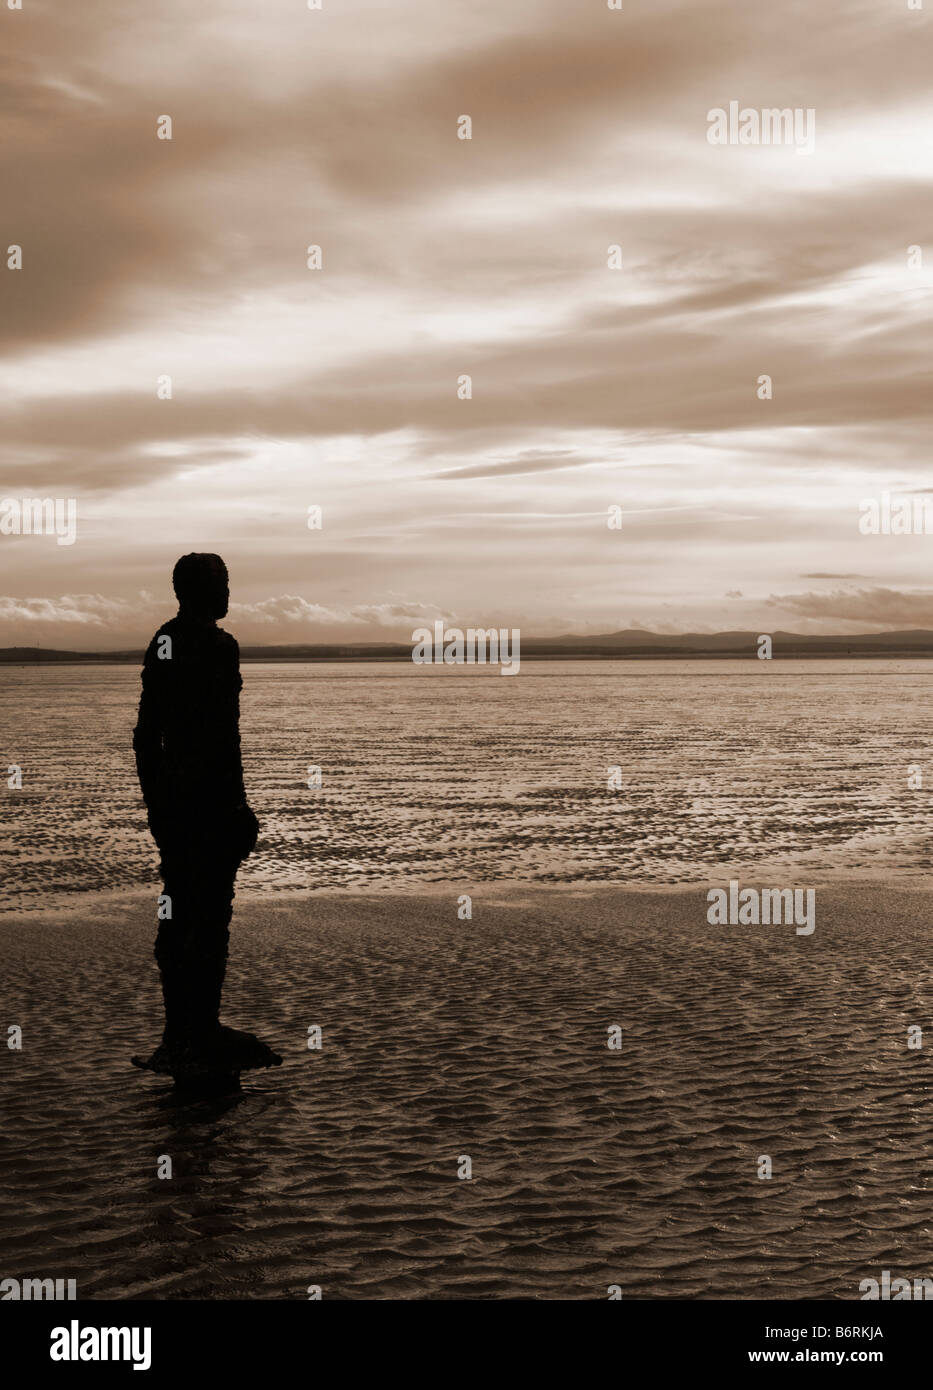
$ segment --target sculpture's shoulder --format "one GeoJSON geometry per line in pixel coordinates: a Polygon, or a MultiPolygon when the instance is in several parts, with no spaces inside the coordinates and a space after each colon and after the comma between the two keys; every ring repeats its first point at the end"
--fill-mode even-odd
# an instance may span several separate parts
{"type": "Polygon", "coordinates": [[[239,645],[236,639],[232,634],[221,628],[216,628],[216,634],[217,648],[225,659],[237,666],[239,662],[239,645]]]}
{"type": "Polygon", "coordinates": [[[150,667],[165,657],[167,650],[171,650],[171,642],[166,643],[166,638],[173,639],[177,636],[177,618],[172,618],[161,624],[158,628],[147,646],[144,659],[144,667],[150,667]]]}
{"type": "Polygon", "coordinates": [[[239,666],[239,644],[234,637],[223,629],[216,628],[217,644],[216,649],[219,655],[219,665],[224,674],[224,679],[228,679],[233,689],[239,692],[243,684],[239,666]]]}

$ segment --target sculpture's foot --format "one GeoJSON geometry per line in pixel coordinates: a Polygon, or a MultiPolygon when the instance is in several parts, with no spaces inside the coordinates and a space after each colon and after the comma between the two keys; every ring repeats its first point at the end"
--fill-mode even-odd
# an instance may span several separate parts
{"type": "Polygon", "coordinates": [[[192,1088],[208,1084],[214,1079],[231,1078],[236,1080],[240,1071],[280,1065],[282,1058],[253,1034],[220,1025],[204,1038],[169,1044],[163,1041],[148,1058],[134,1056],[130,1059],[134,1065],[157,1074],[171,1076],[177,1085],[192,1088]]]}
{"type": "Polygon", "coordinates": [[[205,1045],[203,1057],[219,1067],[224,1067],[234,1070],[244,1070],[281,1065],[282,1057],[252,1033],[219,1025],[218,1030],[205,1045]]]}
{"type": "Polygon", "coordinates": [[[169,1075],[173,1074],[173,1067],[177,1061],[177,1051],[163,1042],[156,1049],[148,1058],[137,1055],[131,1056],[131,1061],[134,1066],[160,1074],[169,1075]]]}
{"type": "Polygon", "coordinates": [[[176,1091],[193,1097],[223,1094],[239,1089],[239,1069],[222,1065],[198,1056],[189,1050],[170,1048],[163,1044],[147,1059],[135,1056],[130,1059],[136,1067],[172,1078],[176,1091]]]}

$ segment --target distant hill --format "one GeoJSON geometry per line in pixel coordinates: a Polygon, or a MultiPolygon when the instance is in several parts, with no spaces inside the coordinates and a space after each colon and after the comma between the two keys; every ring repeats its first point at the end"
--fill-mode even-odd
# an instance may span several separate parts
{"type": "Polygon", "coordinates": [[[143,651],[79,652],[32,647],[0,648],[0,664],[38,664],[102,662],[108,663],[142,661],[143,651]]]}
{"type": "MultiPolygon", "coordinates": [[[[569,647],[632,652],[665,650],[694,653],[738,655],[757,652],[759,631],[729,631],[714,633],[661,634],[639,629],[627,629],[619,632],[582,637],[570,634],[547,640],[546,645],[555,648],[569,647]]],[[[921,654],[933,653],[933,630],[911,630],[849,635],[802,635],[778,630],[770,633],[774,651],[827,654],[877,654],[880,650],[887,654],[893,649],[921,654]]]]}
{"type": "MultiPolygon", "coordinates": [[[[662,634],[640,629],[628,629],[613,633],[581,636],[572,633],[551,638],[522,638],[520,652],[522,659],[620,659],[696,657],[757,657],[758,631],[736,631],[713,633],[662,634]]],[[[771,633],[774,657],[920,657],[933,656],[933,630],[907,630],[840,636],[812,636],[779,631],[771,633]]],[[[411,660],[410,643],[329,643],[241,647],[243,661],[386,661],[411,660]]],[[[82,652],[32,647],[0,647],[0,664],[121,663],[141,664],[145,650],[82,652]]]]}

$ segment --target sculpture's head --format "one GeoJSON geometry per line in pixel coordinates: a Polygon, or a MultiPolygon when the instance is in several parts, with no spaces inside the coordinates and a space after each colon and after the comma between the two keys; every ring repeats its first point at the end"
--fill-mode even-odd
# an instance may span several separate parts
{"type": "Polygon", "coordinates": [[[181,610],[193,616],[214,620],[224,617],[228,611],[229,595],[228,571],[221,557],[215,554],[194,552],[182,556],[175,565],[172,578],[174,591],[178,599],[181,610]]]}

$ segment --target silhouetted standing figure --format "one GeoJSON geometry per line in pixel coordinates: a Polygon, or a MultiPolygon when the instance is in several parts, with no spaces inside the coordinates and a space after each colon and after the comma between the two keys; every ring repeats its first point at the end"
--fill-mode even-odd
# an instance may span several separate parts
{"type": "Polygon", "coordinates": [[[220,556],[193,552],[180,558],[173,571],[173,586],[180,605],[177,616],[160,627],[147,648],[142,673],[142,692],[133,744],[150,829],[160,852],[166,907],[171,914],[160,921],[155,947],[165,1006],[165,1028],[162,1043],[148,1060],[132,1059],[139,1066],[173,1075],[177,1080],[277,1064],[282,1059],[252,1034],[222,1026],[219,1019],[236,872],[256,844],[258,823],[246,800],[240,751],[239,694],[242,684],[237,641],[216,624],[227,613],[229,597],[228,572],[220,556]]]}

